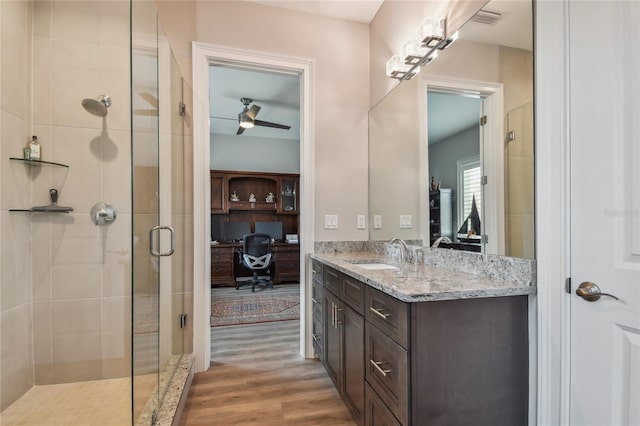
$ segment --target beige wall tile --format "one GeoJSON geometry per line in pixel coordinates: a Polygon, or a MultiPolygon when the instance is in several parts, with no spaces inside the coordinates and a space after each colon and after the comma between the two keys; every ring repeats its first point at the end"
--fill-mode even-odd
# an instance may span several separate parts
{"type": "Polygon", "coordinates": [[[507,197],[508,195],[508,214],[512,215],[527,214],[532,214],[534,210],[534,185],[533,181],[534,171],[533,158],[517,157],[508,157],[508,164],[509,172],[507,197]]]}
{"type": "Polygon", "coordinates": [[[54,384],[53,357],[52,332],[52,322],[51,301],[34,301],[33,306],[33,322],[34,344],[34,352],[35,384],[38,385],[54,384]]]}
{"type": "Polygon", "coordinates": [[[0,131],[1,142],[0,145],[0,154],[2,190],[0,196],[0,207],[4,210],[14,208],[27,208],[31,207],[31,194],[30,183],[32,170],[29,166],[22,163],[9,160],[9,157],[23,158],[23,149],[26,145],[28,141],[26,130],[26,122],[12,114],[5,111],[0,111],[0,118],[1,122],[0,131]]]}
{"type": "Polygon", "coordinates": [[[56,264],[52,265],[52,296],[53,300],[75,299],[90,299],[102,297],[102,264],[56,264]]]}
{"type": "Polygon", "coordinates": [[[122,214],[119,213],[116,221],[104,229],[103,234],[106,242],[103,266],[104,268],[103,295],[106,297],[112,297],[117,296],[122,297],[131,295],[131,215],[126,213],[122,214]]]}
{"type": "Polygon", "coordinates": [[[159,294],[158,258],[150,255],[149,248],[149,230],[156,225],[158,220],[157,215],[134,214],[134,224],[133,235],[134,241],[133,252],[134,270],[134,287],[133,292],[135,295],[146,294],[159,294]]]}
{"type": "Polygon", "coordinates": [[[2,89],[1,105],[2,110],[10,112],[18,117],[26,118],[28,113],[27,104],[27,98],[29,94],[29,60],[31,53],[30,26],[31,10],[31,2],[19,1],[2,2],[2,12],[0,16],[3,35],[0,39],[0,55],[3,59],[0,63],[0,82],[2,89]]]}
{"type": "Polygon", "coordinates": [[[69,165],[68,173],[63,188],[59,188],[59,204],[73,207],[75,213],[84,212],[88,213],[93,205],[102,200],[102,178],[101,143],[93,141],[100,136],[100,131],[92,129],[64,127],[53,127],[53,144],[55,148],[53,155],[53,160],[69,165]]]}
{"type": "Polygon", "coordinates": [[[131,213],[131,168],[130,133],[123,131],[110,131],[108,137],[103,139],[99,142],[102,146],[103,188],[103,200],[112,204],[119,214],[131,213]]]}
{"type": "Polygon", "coordinates": [[[52,8],[52,37],[56,39],[77,40],[83,40],[89,43],[99,43],[99,33],[98,29],[99,23],[100,11],[93,2],[59,1],[54,1],[52,8]]]}
{"type": "Polygon", "coordinates": [[[128,49],[130,42],[130,16],[130,6],[129,1],[123,0],[110,0],[99,3],[100,16],[98,29],[99,33],[99,41],[102,46],[115,46],[128,49]]]}
{"type": "Polygon", "coordinates": [[[3,343],[0,349],[0,359],[2,376],[0,381],[1,393],[0,410],[3,410],[33,386],[33,369],[32,330],[31,309],[30,304],[25,304],[0,313],[1,318],[0,339],[3,343]]]}
{"type": "Polygon", "coordinates": [[[102,373],[103,378],[123,377],[129,375],[131,370],[131,297],[119,297],[115,298],[103,298],[103,304],[102,335],[102,358],[103,362],[102,373]]]}
{"type": "Polygon", "coordinates": [[[35,37],[51,38],[51,26],[52,16],[51,12],[52,6],[52,1],[48,0],[41,0],[34,2],[34,28],[33,32],[35,37]]]}
{"type": "Polygon", "coordinates": [[[5,311],[31,302],[31,258],[30,225],[29,215],[25,213],[12,213],[5,211],[0,211],[0,223],[2,239],[0,241],[0,310],[5,311]]]}
{"type": "Polygon", "coordinates": [[[68,264],[66,265],[91,264],[95,265],[103,263],[103,249],[100,234],[100,228],[95,226],[90,219],[89,214],[85,213],[74,213],[66,215],[57,215],[52,218],[52,266],[68,264]]]}
{"type": "Polygon", "coordinates": [[[51,226],[50,215],[32,215],[31,231],[32,245],[32,280],[33,291],[32,296],[34,301],[51,301],[51,226]]]}
{"type": "Polygon", "coordinates": [[[55,380],[59,382],[65,382],[97,379],[101,377],[102,333],[102,303],[100,299],[92,300],[76,300],[54,301],[52,305],[52,339],[55,380]]]}

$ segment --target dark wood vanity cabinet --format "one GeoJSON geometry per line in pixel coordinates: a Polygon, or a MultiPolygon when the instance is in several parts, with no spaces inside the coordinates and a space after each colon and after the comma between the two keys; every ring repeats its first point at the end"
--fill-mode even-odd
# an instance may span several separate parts
{"type": "MultiPolygon", "coordinates": [[[[363,421],[364,397],[364,343],[365,321],[363,316],[344,300],[345,286],[349,289],[349,293],[353,296],[354,290],[349,283],[350,279],[339,272],[325,266],[324,271],[325,276],[323,292],[324,296],[324,332],[323,337],[324,345],[323,364],[357,423],[361,425],[363,421]]],[[[360,288],[364,290],[364,284],[358,282],[360,288]]]]}
{"type": "Polygon", "coordinates": [[[324,334],[323,363],[357,422],[368,426],[395,425],[442,425],[507,426],[528,424],[528,296],[516,296],[406,303],[324,265],[324,334]]]}
{"type": "Polygon", "coordinates": [[[313,347],[315,352],[322,362],[324,359],[323,346],[324,322],[323,305],[324,301],[323,282],[323,264],[315,260],[312,260],[312,328],[313,347]]]}

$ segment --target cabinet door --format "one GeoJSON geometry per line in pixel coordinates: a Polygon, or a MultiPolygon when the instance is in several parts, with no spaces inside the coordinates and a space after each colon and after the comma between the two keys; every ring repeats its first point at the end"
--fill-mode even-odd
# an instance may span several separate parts
{"type": "Polygon", "coordinates": [[[210,179],[211,189],[211,213],[227,213],[228,211],[227,192],[226,188],[227,180],[224,175],[216,173],[211,173],[210,179]]]}
{"type": "Polygon", "coordinates": [[[324,298],[323,294],[322,283],[314,280],[312,290],[312,310],[313,324],[312,328],[313,346],[316,353],[322,362],[324,358],[323,347],[324,320],[323,315],[324,311],[323,306],[324,298]]]}
{"type": "Polygon", "coordinates": [[[278,205],[278,213],[289,214],[298,214],[298,183],[299,179],[296,177],[282,177],[280,180],[280,199],[278,205]]]}
{"type": "Polygon", "coordinates": [[[324,366],[339,392],[341,392],[342,383],[340,379],[342,369],[341,344],[341,330],[338,318],[339,308],[340,304],[337,298],[329,292],[325,291],[323,307],[324,311],[324,331],[323,335],[324,343],[324,366]]]}
{"type": "Polygon", "coordinates": [[[343,395],[352,413],[358,424],[362,424],[363,420],[365,371],[364,362],[365,353],[364,339],[365,325],[363,317],[347,306],[343,306],[343,310],[339,312],[340,321],[343,329],[343,339],[344,366],[343,370],[344,378],[343,395]]]}
{"type": "Polygon", "coordinates": [[[365,426],[401,426],[401,425],[376,394],[367,383],[365,386],[366,401],[365,399],[365,420],[364,422],[365,426]]]}

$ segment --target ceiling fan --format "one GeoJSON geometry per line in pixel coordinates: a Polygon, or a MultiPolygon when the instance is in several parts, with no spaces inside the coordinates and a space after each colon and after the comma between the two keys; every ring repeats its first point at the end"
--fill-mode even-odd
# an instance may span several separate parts
{"type": "Polygon", "coordinates": [[[253,104],[249,109],[249,104],[253,103],[253,99],[244,97],[240,99],[244,106],[243,111],[238,114],[239,127],[236,134],[239,135],[243,133],[245,129],[251,128],[255,126],[259,126],[275,128],[289,130],[291,126],[276,123],[259,120],[255,118],[261,108],[260,106],[253,104]]]}

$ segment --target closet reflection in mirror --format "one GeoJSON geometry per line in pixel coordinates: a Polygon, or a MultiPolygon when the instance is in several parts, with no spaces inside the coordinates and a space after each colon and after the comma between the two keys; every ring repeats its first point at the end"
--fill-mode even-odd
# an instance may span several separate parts
{"type": "Polygon", "coordinates": [[[502,18],[490,25],[473,19],[460,28],[460,38],[412,80],[403,81],[372,108],[369,115],[370,189],[370,240],[385,240],[396,236],[406,239],[420,239],[426,245],[468,250],[524,258],[534,258],[534,177],[532,3],[527,1],[492,1],[482,9],[499,13],[502,18]],[[409,226],[400,222],[400,216],[413,218],[409,226]],[[439,185],[443,195],[430,189],[439,185]],[[487,116],[485,125],[480,125],[482,116],[487,116]],[[445,218],[448,211],[450,222],[445,218]]]}

